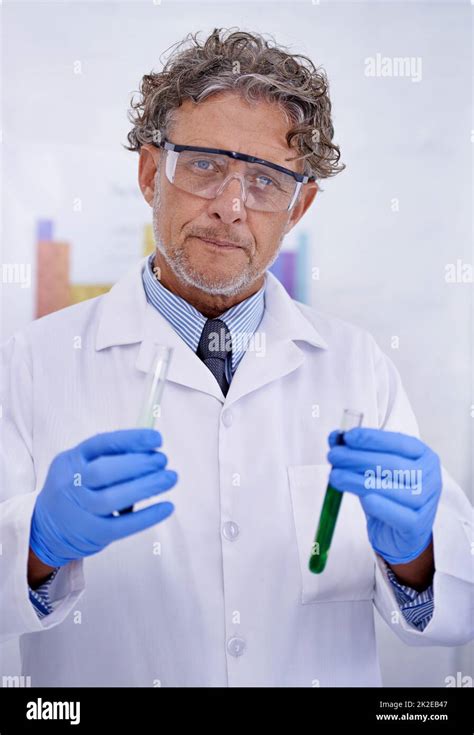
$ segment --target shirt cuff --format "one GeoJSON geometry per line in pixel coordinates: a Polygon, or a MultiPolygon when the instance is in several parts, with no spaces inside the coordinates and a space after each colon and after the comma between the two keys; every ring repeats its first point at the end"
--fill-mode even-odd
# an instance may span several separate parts
{"type": "Polygon", "coordinates": [[[29,586],[29,598],[39,618],[41,619],[47,615],[54,611],[54,605],[50,602],[49,595],[49,589],[52,582],[56,576],[60,568],[58,566],[43,583],[34,590],[29,586]]]}
{"type": "Polygon", "coordinates": [[[407,622],[415,626],[418,630],[423,631],[430,621],[434,611],[434,593],[432,584],[422,591],[418,591],[408,586],[401,583],[396,577],[395,573],[386,564],[387,575],[394,589],[394,593],[401,610],[407,622]]]}

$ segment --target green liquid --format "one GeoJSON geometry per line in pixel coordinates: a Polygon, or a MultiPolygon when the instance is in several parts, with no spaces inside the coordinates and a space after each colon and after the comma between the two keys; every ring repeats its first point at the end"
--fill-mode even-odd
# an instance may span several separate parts
{"type": "Polygon", "coordinates": [[[309,568],[312,573],[321,573],[324,569],[326,565],[328,554],[334,531],[340,506],[342,501],[343,493],[328,485],[325,496],[313,547],[309,562],[309,568]]]}
{"type": "MultiPolygon", "coordinates": [[[[343,496],[343,492],[334,488],[328,483],[313,546],[308,565],[311,572],[316,573],[321,573],[325,568],[331,543],[335,528],[339,511],[343,496]]],[[[363,417],[362,413],[345,408],[341,423],[341,429],[336,436],[335,445],[345,445],[344,432],[361,425],[363,417]]]]}

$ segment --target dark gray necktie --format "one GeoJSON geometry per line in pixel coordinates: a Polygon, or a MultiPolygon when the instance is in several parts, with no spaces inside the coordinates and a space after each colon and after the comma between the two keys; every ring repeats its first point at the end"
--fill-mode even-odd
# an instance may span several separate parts
{"type": "Polygon", "coordinates": [[[230,332],[225,322],[219,319],[208,319],[205,324],[202,332],[196,354],[204,363],[214,375],[224,395],[226,395],[229,387],[229,384],[226,378],[225,367],[226,359],[231,353],[231,345],[230,332]]]}

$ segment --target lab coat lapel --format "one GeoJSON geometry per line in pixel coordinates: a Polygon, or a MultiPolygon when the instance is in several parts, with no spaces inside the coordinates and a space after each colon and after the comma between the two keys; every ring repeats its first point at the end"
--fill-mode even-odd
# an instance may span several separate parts
{"type": "Polygon", "coordinates": [[[163,344],[173,348],[173,353],[167,376],[168,380],[211,395],[223,403],[224,397],[215,378],[209,369],[176,332],[172,326],[151,304],[147,303],[144,316],[144,338],[141,343],[135,366],[140,370],[146,372],[152,369],[153,352],[154,344],[163,344]]]}
{"type": "Polygon", "coordinates": [[[265,313],[257,330],[260,334],[258,340],[256,334],[253,346],[251,342],[235,373],[226,398],[226,405],[233,403],[248,394],[296,370],[306,359],[305,353],[295,342],[304,341],[317,348],[327,349],[328,345],[305,315],[300,310],[279,281],[271,272],[266,272],[265,313]]]}
{"type": "Polygon", "coordinates": [[[142,270],[147,258],[143,258],[103,296],[95,345],[97,350],[117,345],[140,343],[135,365],[136,369],[146,372],[152,368],[153,344],[164,344],[173,348],[173,354],[167,377],[168,380],[211,395],[223,402],[224,397],[212,373],[174,330],[170,323],[147,301],[142,281],[142,270]]]}

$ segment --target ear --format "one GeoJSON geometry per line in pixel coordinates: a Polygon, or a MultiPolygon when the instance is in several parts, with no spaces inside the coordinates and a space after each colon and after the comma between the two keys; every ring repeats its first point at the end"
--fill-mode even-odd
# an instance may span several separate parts
{"type": "Polygon", "coordinates": [[[285,233],[289,232],[303,216],[314,200],[318,191],[318,186],[316,182],[309,182],[303,186],[296,203],[291,211],[290,215],[285,228],[285,233]]]}
{"type": "Polygon", "coordinates": [[[143,144],[140,150],[139,157],[138,178],[140,189],[145,199],[151,207],[153,203],[155,177],[161,153],[162,150],[150,144],[143,144]]]}

